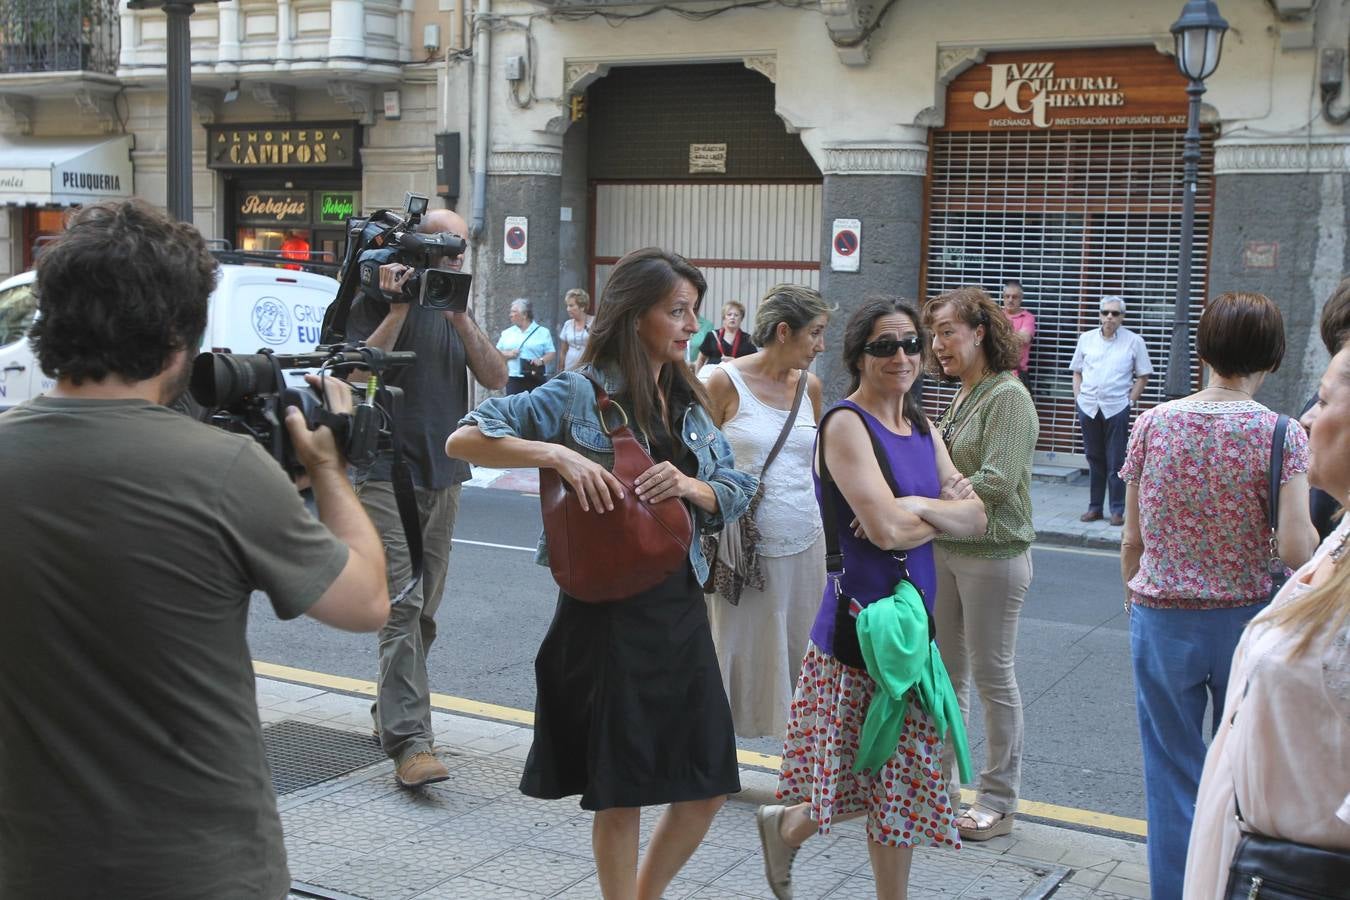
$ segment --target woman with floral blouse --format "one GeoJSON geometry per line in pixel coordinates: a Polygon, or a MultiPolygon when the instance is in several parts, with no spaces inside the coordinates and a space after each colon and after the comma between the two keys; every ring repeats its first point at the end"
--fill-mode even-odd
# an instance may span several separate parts
{"type": "MultiPolygon", "coordinates": [[[[1196,331],[1198,353],[1211,372],[1206,389],[1147,411],[1136,420],[1120,477],[1127,483],[1122,559],[1145,778],[1150,879],[1154,900],[1180,897],[1194,805],[1206,754],[1204,716],[1208,699],[1213,708],[1211,732],[1221,719],[1232,657],[1244,627],[1265,605],[1271,593],[1268,468],[1278,415],[1252,399],[1267,374],[1278,369],[1285,345],[1281,313],[1271,299],[1259,294],[1227,293],[1208,304],[1196,331]]],[[[1308,513],[1308,440],[1299,423],[1290,419],[1285,437],[1278,508],[1277,550],[1285,565],[1297,568],[1310,559],[1317,537],[1308,513]]]]}

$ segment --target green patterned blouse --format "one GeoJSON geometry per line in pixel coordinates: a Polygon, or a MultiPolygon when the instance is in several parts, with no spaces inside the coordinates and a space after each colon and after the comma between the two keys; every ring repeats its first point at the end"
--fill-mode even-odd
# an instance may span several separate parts
{"type": "Polygon", "coordinates": [[[1012,371],[986,377],[954,411],[949,407],[935,424],[946,440],[955,467],[971,481],[973,488],[984,504],[989,525],[983,535],[968,537],[941,536],[934,541],[944,549],[959,555],[1002,559],[1016,556],[1027,550],[1035,537],[1030,496],[1031,462],[1040,423],[1031,396],[1012,371]]]}

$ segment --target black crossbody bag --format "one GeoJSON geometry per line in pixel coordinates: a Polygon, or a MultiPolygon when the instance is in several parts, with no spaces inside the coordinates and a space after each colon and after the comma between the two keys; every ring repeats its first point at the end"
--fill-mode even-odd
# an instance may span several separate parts
{"type": "Polygon", "coordinates": [[[1268,524],[1269,530],[1268,541],[1269,545],[1268,572],[1271,578],[1271,588],[1267,599],[1272,600],[1287,580],[1288,570],[1278,551],[1279,500],[1280,493],[1284,447],[1289,421],[1288,415],[1279,414],[1273,433],[1268,474],[1269,485],[1268,524]]]}
{"type": "MultiPolygon", "coordinates": [[[[826,563],[828,583],[833,586],[835,607],[834,611],[833,656],[843,665],[865,670],[866,664],[860,647],[855,618],[850,613],[850,604],[854,598],[843,591],[844,560],[838,537],[837,505],[831,489],[837,490],[826,461],[825,444],[825,420],[841,409],[848,409],[863,418],[859,411],[850,406],[836,406],[822,417],[818,432],[819,454],[819,472],[821,484],[821,507],[826,543],[826,563]]],[[[901,495],[884,449],[864,418],[864,422],[874,453],[893,498],[901,495]]],[[[891,551],[890,555],[897,564],[896,582],[906,581],[913,585],[922,598],[923,592],[909,577],[906,560],[908,555],[902,551],[891,551]]],[[[937,634],[932,613],[928,612],[929,639],[933,640],[937,634]]]]}
{"type": "MultiPolygon", "coordinates": [[[[1350,900],[1350,852],[1316,847],[1243,830],[1231,864],[1224,900],[1253,900],[1258,897],[1273,900],[1350,900]]],[[[1235,817],[1241,831],[1245,825],[1234,782],[1235,817]]],[[[1250,686],[1250,679],[1241,694],[1244,701],[1250,686]]],[[[1235,709],[1231,723],[1239,713],[1235,709]]]]}

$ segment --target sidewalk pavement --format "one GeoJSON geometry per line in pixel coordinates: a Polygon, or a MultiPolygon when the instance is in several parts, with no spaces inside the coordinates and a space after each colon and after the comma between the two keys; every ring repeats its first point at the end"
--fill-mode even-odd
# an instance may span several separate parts
{"type": "MultiPolygon", "coordinates": [[[[1086,524],[1078,519],[1088,508],[1088,488],[1085,475],[1077,476],[1070,470],[1038,466],[1031,484],[1033,518],[1038,543],[1118,550],[1122,528],[1110,526],[1106,519],[1086,524]]],[[[530,494],[538,494],[537,469],[500,470],[475,467],[468,486],[508,490],[530,494]]]]}
{"type": "MultiPolygon", "coordinates": [[[[591,814],[579,810],[575,800],[541,801],[520,795],[517,786],[532,730],[509,722],[434,711],[439,756],[450,769],[450,780],[417,790],[400,789],[370,732],[369,697],[259,676],[256,691],[286,838],[294,897],[460,900],[600,897],[590,846],[591,814]]],[[[1020,819],[1012,835],[955,850],[917,850],[910,882],[911,898],[1038,898],[1111,900],[1148,897],[1144,845],[1137,842],[1020,819]]],[[[721,810],[701,845],[665,897],[773,900],[764,878],[754,814],[756,805],[771,801],[775,777],[770,771],[744,766],[741,792],[721,810]]],[[[806,843],[793,868],[797,900],[866,900],[874,895],[862,823],[854,820],[806,843]]],[[[640,840],[648,840],[659,810],[644,810],[640,840]]]]}

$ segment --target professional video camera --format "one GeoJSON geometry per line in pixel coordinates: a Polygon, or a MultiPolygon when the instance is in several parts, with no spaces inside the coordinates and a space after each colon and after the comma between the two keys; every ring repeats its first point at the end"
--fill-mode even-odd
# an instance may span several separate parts
{"type": "Polygon", "coordinates": [[[287,406],[300,408],[311,430],[327,424],[348,462],[360,468],[371,465],[379,450],[396,448],[397,440],[394,424],[404,396],[401,389],[384,385],[383,373],[388,369],[415,363],[413,352],[388,352],[358,344],[319,346],[313,354],[283,355],[262,351],[256,354],[200,353],[193,362],[189,390],[196,401],[211,411],[209,423],[233,432],[252,436],[292,475],[303,471],[283,422],[287,406]],[[357,368],[371,372],[364,388],[351,385],[354,413],[338,414],[328,410],[322,393],[307,383],[305,374],[344,378],[357,368]]]}
{"type": "Polygon", "coordinates": [[[429,309],[464,311],[467,307],[471,275],[434,266],[441,257],[457,257],[465,251],[466,241],[453,233],[422,234],[415,230],[429,203],[426,197],[409,192],[405,199],[404,217],[400,218],[386,210],[378,211],[367,219],[352,220],[349,231],[349,257],[354,249],[361,292],[374,299],[395,303],[415,301],[429,309]],[[382,291],[379,284],[379,268],[392,263],[399,263],[414,269],[413,273],[403,285],[401,294],[391,296],[382,291]]]}

